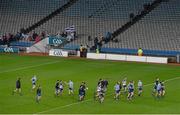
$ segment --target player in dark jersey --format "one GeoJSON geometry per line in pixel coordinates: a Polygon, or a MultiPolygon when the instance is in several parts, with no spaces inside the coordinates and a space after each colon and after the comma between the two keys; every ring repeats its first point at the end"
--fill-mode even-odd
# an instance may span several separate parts
{"type": "Polygon", "coordinates": [[[85,90],[83,86],[81,85],[80,84],[79,93],[79,101],[82,101],[84,99],[85,95],[85,90]]]}
{"type": "Polygon", "coordinates": [[[39,85],[36,92],[36,101],[38,104],[41,98],[42,93],[41,88],[41,86],[39,85]]]}
{"type": "Polygon", "coordinates": [[[79,101],[85,100],[84,99],[86,94],[86,90],[89,88],[86,88],[86,83],[85,82],[82,82],[81,86],[80,84],[79,93],[79,101]]]}
{"type": "Polygon", "coordinates": [[[22,95],[21,90],[21,78],[18,78],[16,82],[16,88],[12,93],[14,96],[14,93],[20,93],[18,94],[22,95]]]}
{"type": "Polygon", "coordinates": [[[128,85],[128,95],[127,99],[130,100],[132,100],[132,98],[134,95],[134,82],[132,80],[128,85]]]}
{"type": "Polygon", "coordinates": [[[59,80],[57,80],[55,84],[55,96],[58,96],[60,92],[59,84],[59,80]]]}
{"type": "Polygon", "coordinates": [[[103,86],[104,84],[103,89],[105,93],[107,90],[108,84],[109,84],[107,80],[103,80],[103,86]]]}

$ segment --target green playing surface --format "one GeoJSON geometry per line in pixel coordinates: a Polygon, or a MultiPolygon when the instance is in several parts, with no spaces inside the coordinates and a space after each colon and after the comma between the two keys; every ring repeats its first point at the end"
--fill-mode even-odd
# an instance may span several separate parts
{"type": "Polygon", "coordinates": [[[97,60],[75,59],[70,59],[55,57],[40,57],[11,55],[7,55],[1,54],[0,57],[0,113],[23,113],[36,114],[41,113],[45,114],[47,113],[51,114],[56,113],[70,113],[68,114],[76,113],[80,114],[81,113],[94,113],[98,114],[105,113],[156,113],[175,113],[180,114],[180,70],[180,66],[159,64],[151,64],[131,62],[123,62],[107,61],[97,60]],[[134,80],[136,88],[135,91],[135,96],[133,101],[127,101],[127,95],[122,94],[119,101],[113,99],[114,90],[114,86],[117,81],[122,81],[123,77],[127,77],[127,80],[134,80]],[[93,99],[93,96],[96,88],[97,82],[99,78],[103,78],[108,80],[109,82],[108,90],[105,96],[105,101],[101,104],[93,99]],[[68,88],[66,84],[62,96],[56,97],[54,95],[55,88],[54,90],[56,80],[62,80],[67,82],[70,80],[74,81],[75,92],[74,96],[68,96],[68,88]],[[153,83],[156,77],[160,77],[160,80],[165,80],[166,93],[165,97],[160,99],[154,98],[151,94],[153,87],[153,83]],[[33,75],[37,75],[38,81],[36,82],[42,86],[42,98],[39,104],[35,100],[36,92],[31,90],[31,79],[33,75]],[[87,93],[84,101],[79,103],[78,98],[78,90],[79,86],[82,81],[86,81],[88,88],[87,93]],[[21,77],[22,89],[22,97],[18,94],[12,95],[12,92],[15,88],[15,82],[18,77],[21,77]],[[138,97],[137,94],[137,82],[140,78],[143,82],[144,87],[142,96],[138,97]]]}

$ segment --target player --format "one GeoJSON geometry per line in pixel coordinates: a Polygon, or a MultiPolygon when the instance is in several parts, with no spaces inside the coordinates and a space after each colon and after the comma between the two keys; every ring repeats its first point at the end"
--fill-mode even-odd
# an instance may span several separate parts
{"type": "Polygon", "coordinates": [[[104,102],[104,98],[105,94],[104,90],[101,86],[98,93],[98,98],[100,103],[103,103],[104,102]]]}
{"type": "Polygon", "coordinates": [[[21,90],[21,78],[18,78],[16,82],[16,88],[12,93],[14,96],[14,93],[20,93],[18,94],[22,95],[21,90]]]}
{"type": "Polygon", "coordinates": [[[154,88],[153,93],[156,94],[157,88],[158,83],[159,85],[159,78],[156,78],[154,85],[154,88]]]}
{"type": "Polygon", "coordinates": [[[121,86],[120,82],[117,82],[114,87],[115,89],[115,94],[114,99],[118,100],[120,95],[121,86]]]}
{"type": "Polygon", "coordinates": [[[80,84],[79,93],[79,101],[82,101],[84,99],[85,95],[85,90],[83,86],[81,85],[80,84]]]}
{"type": "Polygon", "coordinates": [[[69,95],[73,94],[72,95],[74,94],[74,89],[73,84],[74,84],[70,79],[68,84],[69,88],[69,95]]]}
{"type": "Polygon", "coordinates": [[[128,100],[132,100],[132,98],[134,95],[134,85],[133,81],[130,81],[128,85],[128,97],[127,98],[128,100]]]}
{"type": "Polygon", "coordinates": [[[157,86],[156,97],[158,97],[158,99],[161,95],[162,88],[161,83],[160,81],[157,86]]]}
{"type": "Polygon", "coordinates": [[[59,84],[59,80],[57,80],[55,84],[55,95],[58,96],[60,92],[59,84]]]}
{"type": "Polygon", "coordinates": [[[123,86],[124,93],[126,93],[127,89],[127,78],[124,78],[122,82],[122,86],[123,86]]]}
{"type": "Polygon", "coordinates": [[[84,82],[82,82],[81,86],[80,84],[79,93],[79,101],[85,100],[84,99],[86,94],[86,90],[88,90],[88,88],[86,88],[86,83],[84,82]]]}
{"type": "Polygon", "coordinates": [[[139,80],[138,83],[138,95],[139,97],[142,93],[143,88],[143,84],[141,80],[139,80]]]}
{"type": "Polygon", "coordinates": [[[101,85],[100,83],[97,87],[96,92],[96,101],[98,97],[101,90],[101,85]]]}
{"type": "Polygon", "coordinates": [[[31,80],[32,82],[32,89],[33,91],[36,87],[36,82],[37,80],[36,75],[34,75],[31,80]]]}
{"type": "Polygon", "coordinates": [[[36,101],[38,104],[41,98],[41,92],[42,94],[41,90],[41,86],[39,85],[36,92],[36,101]]]}
{"type": "Polygon", "coordinates": [[[161,96],[164,96],[165,94],[165,89],[164,82],[161,82],[161,96]]]}
{"type": "Polygon", "coordinates": [[[108,82],[107,80],[103,80],[103,86],[104,84],[103,89],[105,93],[107,91],[107,87],[109,83],[108,82]]]}
{"type": "Polygon", "coordinates": [[[60,80],[59,85],[59,90],[60,90],[59,94],[62,95],[64,87],[62,80],[60,80]]]}
{"type": "Polygon", "coordinates": [[[101,84],[100,83],[97,87],[96,96],[96,100],[99,100],[100,103],[103,103],[104,101],[104,99],[105,93],[101,84]]]}

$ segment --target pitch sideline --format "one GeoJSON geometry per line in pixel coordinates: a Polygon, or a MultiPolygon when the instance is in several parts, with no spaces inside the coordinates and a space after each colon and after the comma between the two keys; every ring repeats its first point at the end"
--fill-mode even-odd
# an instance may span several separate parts
{"type": "MultiPolygon", "coordinates": [[[[69,104],[62,106],[57,107],[43,111],[35,113],[34,115],[39,114],[45,113],[51,111],[58,109],[60,109],[65,108],[70,106],[75,105],[86,102],[93,100],[92,98],[90,99],[88,99],[81,102],[77,102],[69,104]]],[[[178,79],[180,79],[180,77],[176,77],[174,78],[168,79],[163,82],[165,82],[172,81],[178,79]]],[[[151,83],[149,84],[144,85],[145,88],[145,86],[149,86],[155,83],[151,83]]],[[[110,95],[112,95],[111,93],[110,95]]],[[[109,96],[108,94],[107,96],[109,96]]]]}

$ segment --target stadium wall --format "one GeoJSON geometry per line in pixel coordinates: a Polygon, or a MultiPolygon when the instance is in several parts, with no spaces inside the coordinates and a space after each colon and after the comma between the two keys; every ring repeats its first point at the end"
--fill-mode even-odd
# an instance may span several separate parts
{"type": "Polygon", "coordinates": [[[126,55],[110,54],[101,53],[103,54],[90,53],[87,53],[87,58],[90,59],[99,59],[108,60],[112,60],[127,61],[131,61],[140,62],[155,63],[162,63],[167,64],[168,62],[168,58],[164,57],[160,57],[144,56],[140,56],[126,55]]]}
{"type": "MultiPolygon", "coordinates": [[[[168,56],[177,57],[175,56],[180,55],[180,51],[167,51],[153,50],[143,50],[143,54],[149,56],[168,56]]],[[[116,48],[101,48],[101,52],[104,53],[109,53],[122,54],[137,55],[137,49],[130,49],[116,48]]]]}

